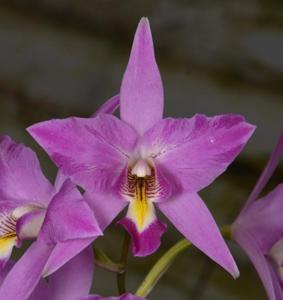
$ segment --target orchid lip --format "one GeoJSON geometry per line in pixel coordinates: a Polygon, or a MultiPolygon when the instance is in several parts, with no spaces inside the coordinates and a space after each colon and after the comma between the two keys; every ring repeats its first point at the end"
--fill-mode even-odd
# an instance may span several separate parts
{"type": "Polygon", "coordinates": [[[129,205],[127,216],[129,218],[136,224],[138,231],[142,231],[146,228],[156,219],[155,215],[155,211],[153,203],[158,197],[159,192],[160,188],[156,178],[156,173],[154,167],[149,163],[145,160],[139,159],[133,163],[128,166],[126,177],[126,181],[122,187],[122,194],[130,204],[129,205]]]}
{"type": "Polygon", "coordinates": [[[6,261],[9,257],[12,251],[13,247],[17,244],[16,225],[16,219],[12,215],[8,213],[2,212],[0,215],[0,260],[6,261]]]}
{"type": "Polygon", "coordinates": [[[19,243],[19,239],[17,233],[17,222],[20,218],[26,214],[36,210],[39,208],[33,205],[26,205],[24,206],[17,207],[11,211],[4,212],[0,213],[0,252],[6,252],[6,249],[11,248],[15,245],[19,243]]]}
{"type": "Polygon", "coordinates": [[[130,202],[135,199],[142,201],[146,198],[147,199],[153,201],[158,197],[160,188],[156,178],[156,173],[155,168],[143,161],[139,159],[133,167],[129,166],[127,170],[126,178],[126,182],[122,187],[122,193],[125,198],[130,202]]]}

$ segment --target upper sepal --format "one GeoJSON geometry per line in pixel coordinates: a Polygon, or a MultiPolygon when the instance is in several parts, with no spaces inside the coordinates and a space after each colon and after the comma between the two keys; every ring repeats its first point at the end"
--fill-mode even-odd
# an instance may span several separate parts
{"type": "Polygon", "coordinates": [[[163,112],[163,86],[159,70],[155,58],[154,49],[149,22],[147,18],[142,18],[136,31],[132,48],[129,60],[123,79],[120,92],[120,99],[121,119],[131,125],[141,135],[162,118],[163,112]]]}

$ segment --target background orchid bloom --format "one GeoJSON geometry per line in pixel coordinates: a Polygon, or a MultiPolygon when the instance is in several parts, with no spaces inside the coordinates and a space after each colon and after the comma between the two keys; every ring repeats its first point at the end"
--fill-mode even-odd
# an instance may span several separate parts
{"type": "Polygon", "coordinates": [[[93,213],[74,184],[70,180],[66,180],[57,194],[52,199],[49,205],[41,228],[37,239],[28,249],[12,268],[5,278],[0,288],[0,299],[11,300],[23,300],[29,297],[39,282],[42,276],[48,276],[79,253],[91,243],[98,236],[102,234],[94,217],[93,213]]]}
{"type": "Polygon", "coordinates": [[[212,117],[197,115],[188,119],[163,118],[163,90],[161,78],[155,59],[152,37],[148,20],[144,17],[140,22],[136,32],[128,65],[123,78],[120,93],[120,105],[121,119],[108,115],[101,114],[94,118],[71,118],[47,121],[32,126],[27,130],[47,152],[63,173],[86,190],[85,197],[93,208],[100,227],[104,228],[128,205],[127,217],[119,221],[131,235],[133,240],[133,255],[144,256],[152,253],[160,246],[160,239],[167,226],[156,217],[155,206],[160,209],[183,235],[201,250],[235,276],[238,276],[238,270],[213,218],[197,192],[211,183],[217,176],[221,174],[239,153],[254,131],[254,126],[246,123],[243,117],[236,115],[223,115],[212,117]]]}
{"type": "Polygon", "coordinates": [[[117,297],[102,297],[98,295],[92,295],[85,297],[84,297],[79,300],[147,300],[144,298],[138,297],[134,295],[128,293],[117,297]]]}
{"type": "Polygon", "coordinates": [[[254,188],[245,206],[232,226],[232,233],[235,240],[247,254],[256,268],[270,300],[282,300],[283,298],[283,233],[283,184],[278,185],[274,190],[264,197],[258,200],[259,195],[274,171],[278,164],[279,160],[283,153],[283,132],[278,143],[273,152],[262,174],[254,188]]]}
{"type": "MultiPolygon", "coordinates": [[[[66,177],[59,170],[53,187],[42,173],[35,152],[21,144],[17,144],[5,135],[0,140],[0,205],[0,285],[12,267],[11,263],[6,266],[14,245],[20,246],[22,239],[28,238],[36,238],[42,226],[50,201],[57,203],[63,215],[51,218],[49,225],[44,225],[43,231],[51,225],[51,232],[46,235],[56,239],[44,254],[48,257],[46,264],[38,264],[39,268],[32,279],[30,285],[23,284],[24,290],[14,289],[12,294],[19,294],[18,298],[12,299],[22,299],[31,293],[41,276],[46,276],[58,271],[51,278],[48,285],[39,285],[29,299],[39,299],[37,295],[41,294],[40,299],[75,299],[74,295],[84,296],[88,291],[80,289],[76,283],[72,285],[74,289],[73,296],[68,298],[70,287],[66,293],[63,288],[69,280],[75,280],[70,273],[74,271],[75,266],[81,263],[81,272],[86,271],[86,276],[91,278],[87,280],[83,274],[79,274],[78,285],[84,277],[85,280],[82,286],[86,288],[86,283],[93,280],[88,268],[84,268],[88,255],[88,265],[93,266],[93,254],[87,249],[81,254],[77,254],[88,246],[100,232],[96,222],[86,203],[78,193],[74,184],[66,181],[66,177]],[[82,223],[74,229],[84,231],[84,221],[79,221],[80,216],[64,208],[68,197],[78,198],[79,202],[74,205],[82,205],[82,212],[79,208],[78,212],[87,213],[89,225],[96,228],[96,233],[89,238],[82,238],[74,239],[66,237],[62,240],[53,236],[53,221],[59,222],[67,217],[77,217],[77,222],[82,223]],[[61,290],[57,285],[57,279],[64,276],[65,285],[60,282],[61,290]],[[52,199],[66,199],[61,204],[52,199]],[[62,265],[64,269],[57,271],[62,265]],[[64,266],[70,259],[72,260],[64,266]],[[77,258],[71,258],[77,255],[77,258]]],[[[40,243],[35,243],[34,250],[24,259],[19,262],[13,271],[17,277],[17,272],[28,272],[29,268],[28,262],[36,252],[40,252],[40,243]]],[[[101,113],[113,113],[119,105],[119,96],[117,95],[108,100],[98,109],[94,115],[101,113]]],[[[73,228],[67,223],[62,226],[60,235],[68,234],[73,228]]],[[[13,276],[9,276],[5,284],[10,288],[9,281],[13,276]]],[[[8,291],[4,299],[11,297],[8,291]]],[[[18,282],[26,279],[20,276],[18,282]]]]}
{"type": "MultiPolygon", "coordinates": [[[[29,148],[21,144],[16,144],[9,136],[2,136],[0,139],[0,270],[4,267],[12,252],[14,246],[20,246],[22,240],[28,238],[36,238],[43,222],[47,207],[52,198],[60,189],[66,178],[62,173],[58,172],[54,187],[50,183],[45,177],[41,171],[39,162],[35,153],[29,148]]],[[[119,94],[107,100],[95,113],[95,116],[101,113],[113,113],[119,106],[119,94]]]]}
{"type": "Polygon", "coordinates": [[[92,285],[94,268],[93,257],[93,251],[91,247],[88,247],[67,263],[61,268],[52,275],[48,277],[48,281],[41,279],[39,283],[36,288],[32,294],[28,299],[31,300],[77,300],[81,297],[86,294],[90,291],[92,285]]]}
{"type": "Polygon", "coordinates": [[[30,149],[21,144],[17,144],[8,137],[5,136],[0,138],[0,270],[4,267],[11,254],[14,245],[19,246],[22,239],[36,237],[42,224],[45,214],[47,206],[55,193],[55,189],[44,176],[41,171],[39,163],[35,153],[30,149]]]}
{"type": "MultiPolygon", "coordinates": [[[[93,259],[93,250],[89,247],[84,250],[74,258],[72,259],[56,272],[48,277],[48,281],[41,279],[35,289],[32,293],[28,298],[30,300],[78,300],[83,296],[89,293],[92,284],[94,268],[93,259]]],[[[11,269],[13,265],[10,261],[0,273],[0,286],[11,269]]]]}

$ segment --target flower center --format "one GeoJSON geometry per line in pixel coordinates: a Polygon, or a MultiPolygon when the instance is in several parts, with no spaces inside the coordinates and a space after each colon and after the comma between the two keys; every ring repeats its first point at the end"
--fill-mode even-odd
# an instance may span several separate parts
{"type": "Polygon", "coordinates": [[[275,264],[276,265],[278,274],[281,280],[282,283],[283,281],[283,239],[280,239],[279,241],[274,244],[269,253],[269,255],[272,259],[275,264]]]}
{"type": "Polygon", "coordinates": [[[134,221],[139,231],[141,231],[150,224],[155,216],[153,203],[158,194],[159,189],[156,180],[155,171],[153,167],[149,166],[146,162],[142,160],[138,160],[136,164],[132,167],[133,168],[129,167],[127,173],[127,179],[122,189],[123,194],[130,203],[127,215],[130,219],[134,221]]]}
{"type": "Polygon", "coordinates": [[[11,214],[5,212],[1,212],[3,213],[0,213],[0,259],[6,257],[11,251],[13,247],[16,243],[17,242],[16,227],[16,223],[17,219],[11,214]]]}
{"type": "Polygon", "coordinates": [[[27,205],[25,206],[17,207],[17,208],[10,210],[5,211],[0,213],[0,260],[2,256],[3,257],[7,256],[11,251],[15,244],[17,243],[18,239],[16,231],[16,227],[18,219],[20,218],[27,213],[28,213],[36,209],[36,207],[31,205],[27,205]]]}

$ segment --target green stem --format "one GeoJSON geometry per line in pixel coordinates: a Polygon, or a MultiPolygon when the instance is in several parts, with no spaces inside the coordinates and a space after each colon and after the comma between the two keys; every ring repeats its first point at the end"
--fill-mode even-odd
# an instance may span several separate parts
{"type": "Polygon", "coordinates": [[[172,263],[177,255],[184,250],[190,246],[191,244],[188,240],[184,239],[183,239],[178,242],[165,253],[155,264],[151,269],[140,286],[136,292],[136,295],[142,297],[146,297],[154,287],[162,276],[166,271],[172,263]]]}
{"type": "MultiPolygon", "coordinates": [[[[135,295],[142,297],[146,297],[151,291],[157,283],[173,262],[178,255],[179,254],[190,246],[191,246],[191,242],[185,239],[182,239],[170,248],[153,266],[137,290],[135,295]]],[[[221,230],[222,236],[228,239],[231,239],[231,231],[230,226],[224,226],[221,230]]]]}
{"type": "Polygon", "coordinates": [[[118,263],[113,262],[104,252],[96,247],[94,247],[95,260],[95,264],[100,267],[108,271],[116,273],[122,273],[124,270],[122,265],[118,263]]]}
{"type": "Polygon", "coordinates": [[[122,267],[122,272],[117,273],[117,284],[119,295],[120,295],[126,292],[126,283],[125,285],[126,279],[126,274],[127,260],[130,246],[130,242],[131,240],[129,234],[125,232],[125,235],[122,249],[121,258],[119,263],[122,267]]]}

